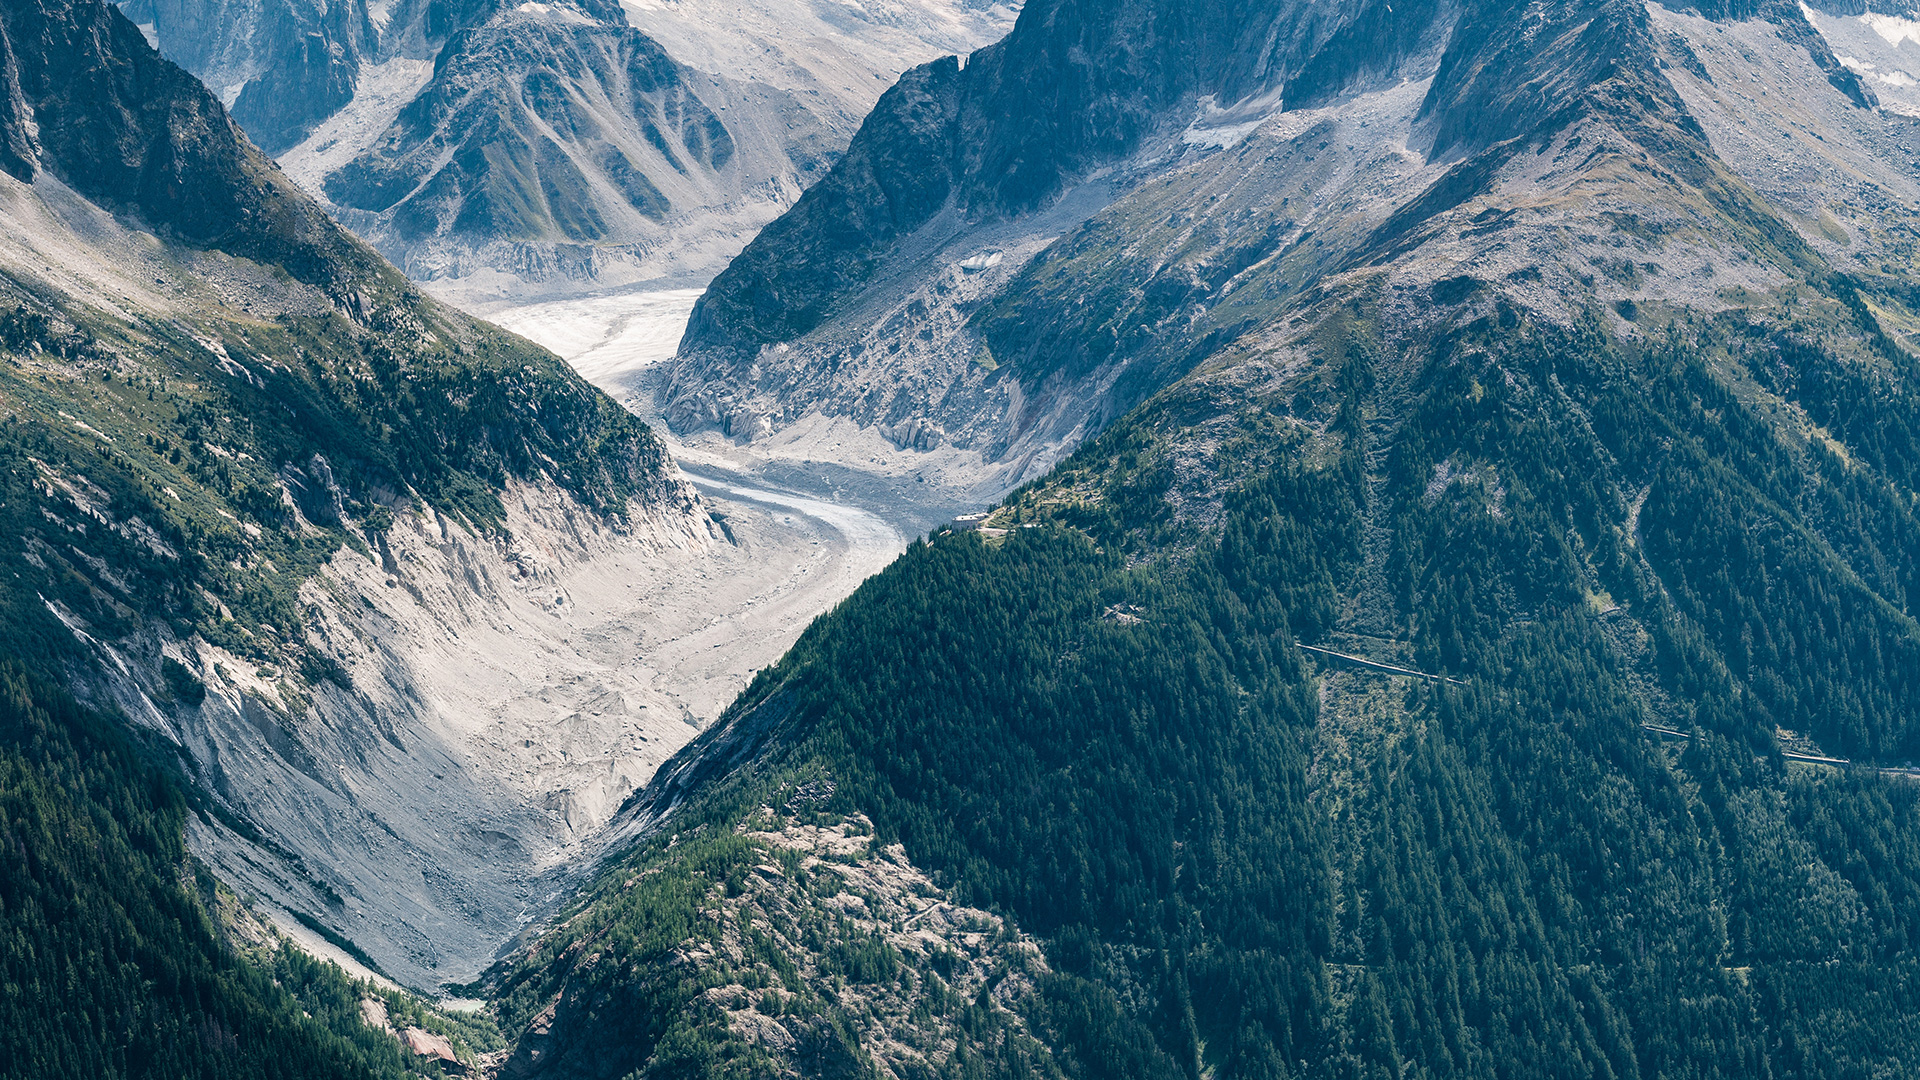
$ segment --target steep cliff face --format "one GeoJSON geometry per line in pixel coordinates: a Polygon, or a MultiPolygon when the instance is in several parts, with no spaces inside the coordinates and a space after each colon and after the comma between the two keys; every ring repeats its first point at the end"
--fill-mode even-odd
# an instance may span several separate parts
{"type": "Polygon", "coordinates": [[[177,241],[282,265],[304,283],[345,289],[355,276],[378,277],[377,261],[338,230],[313,203],[280,177],[270,161],[237,136],[224,110],[196,80],[149,49],[136,28],[117,13],[95,4],[27,5],[7,12],[9,99],[17,113],[9,143],[19,148],[15,178],[27,182],[43,169],[92,202],[139,220],[177,241]]]}
{"type": "Polygon", "coordinates": [[[339,111],[352,98],[363,60],[371,59],[383,22],[374,12],[390,17],[392,5],[371,6],[360,0],[327,3],[302,0],[132,0],[121,7],[166,56],[207,82],[259,146],[276,154],[300,142],[320,122],[339,111]]]}
{"type": "Polygon", "coordinates": [[[761,345],[803,334],[860,288],[889,249],[949,206],[965,220],[1028,213],[1058,198],[1066,184],[1138,151],[1145,139],[1184,127],[1204,98],[1223,105],[1277,105],[1292,79],[1344,88],[1358,78],[1390,79],[1441,13],[1434,4],[1403,4],[1397,13],[1364,4],[1108,4],[1052,3],[1028,6],[1012,36],[970,57],[965,68],[946,60],[921,69],[888,96],[849,151],[848,161],[717,281],[689,328],[688,347],[761,345]],[[780,321],[760,321],[741,297],[763,297],[757,311],[782,313],[780,321]],[[1384,36],[1383,48],[1361,48],[1369,33],[1384,36]]]}
{"type": "MultiPolygon", "coordinates": [[[[1179,8],[1149,5],[1038,5],[1025,10],[1014,35],[959,65],[947,60],[912,72],[877,107],[839,165],[717,278],[691,317],[680,360],[662,390],[664,411],[676,428],[716,425],[739,437],[758,437],[786,428],[808,412],[848,416],[915,450],[948,449],[1011,482],[1056,459],[1060,450],[1113,415],[1092,390],[1059,408],[1031,401],[1037,386],[1009,386],[996,357],[968,327],[1035,255],[1127,193],[1218,166],[1214,159],[1284,107],[1372,94],[1369,106],[1410,125],[1419,102],[1404,87],[1432,76],[1458,14],[1452,5],[1324,5],[1179,8]]],[[[1254,176],[1248,185],[1273,188],[1301,180],[1254,176]]]]}

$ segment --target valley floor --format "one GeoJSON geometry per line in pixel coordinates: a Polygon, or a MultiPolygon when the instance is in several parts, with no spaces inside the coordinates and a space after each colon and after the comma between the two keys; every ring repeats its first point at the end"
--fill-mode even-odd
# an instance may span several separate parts
{"type": "Polygon", "coordinates": [[[743,445],[711,432],[678,441],[654,410],[651,383],[671,358],[698,293],[676,290],[576,299],[491,311],[487,317],[551,349],[653,426],[700,497],[697,537],[618,538],[528,489],[511,500],[512,551],[504,554],[426,518],[392,534],[392,555],[336,558],[342,593],[368,597],[364,614],[348,603],[334,634],[381,715],[416,718],[409,752],[375,755],[355,769],[349,796],[307,790],[236,716],[223,726],[221,758],[252,778],[245,799],[310,862],[325,866],[329,893],[313,893],[299,872],[221,828],[195,828],[194,849],[310,951],[367,972],[287,912],[324,908],[344,896],[338,928],[403,984],[428,987],[470,979],[490,962],[501,944],[567,894],[603,845],[603,829],[629,793],[730,705],[760,669],[778,661],[806,628],[906,550],[908,540],[998,497],[992,476],[890,444],[841,420],[799,426],[804,438],[743,445]],[[459,586],[477,568],[486,587],[477,594],[459,586]],[[405,839],[384,842],[383,823],[405,839]]]}
{"type": "Polygon", "coordinates": [[[655,689],[684,701],[688,719],[701,725],[717,716],[758,669],[777,660],[817,614],[827,611],[904,550],[906,542],[999,495],[973,492],[928,475],[919,452],[896,449],[869,433],[822,424],[809,441],[775,447],[737,443],[711,431],[678,440],[655,409],[649,382],[673,356],[700,290],[686,289],[584,297],[492,310],[485,317],[556,352],[588,379],[653,425],[743,557],[723,557],[696,582],[663,579],[649,586],[648,612],[663,612],[690,601],[711,617],[679,619],[677,630],[650,647],[647,658],[655,689]]]}
{"type": "MultiPolygon", "coordinates": [[[[711,435],[683,444],[644,406],[654,399],[640,384],[673,352],[697,292],[679,291],[569,300],[490,312],[491,319],[548,347],[652,424],[701,498],[712,538],[694,544],[579,542],[581,521],[531,504],[516,518],[514,545],[542,569],[520,582],[507,562],[492,568],[488,598],[477,607],[455,586],[468,562],[491,567],[491,547],[472,543],[450,561],[437,525],[395,534],[391,564],[344,556],[336,563],[349,591],[373,597],[378,617],[361,636],[405,686],[432,687],[420,703],[398,693],[386,712],[421,715],[423,742],[440,747],[452,768],[412,775],[430,755],[419,750],[370,764],[349,805],[273,816],[278,834],[307,828],[321,863],[341,870],[333,884],[348,900],[341,930],[403,984],[426,987],[471,979],[504,941],[566,894],[600,849],[603,827],[631,791],[728,707],[759,670],[778,661],[809,624],[904,552],[909,539],[973,507],[944,486],[915,479],[911,452],[828,438],[812,451],[769,453],[711,435]],[[377,843],[350,857],[326,839],[363,818],[399,824],[407,843],[377,843]],[[502,837],[492,848],[473,838],[502,837]]],[[[195,848],[303,946],[364,976],[367,970],[287,913],[320,904],[285,868],[238,837],[209,827],[195,829],[195,848]]],[[[258,747],[263,776],[275,775],[272,754],[258,747]]],[[[386,677],[370,667],[359,674],[375,687],[386,677]]]]}
{"type": "Polygon", "coordinates": [[[666,567],[656,580],[632,585],[643,598],[620,637],[641,651],[623,662],[644,662],[652,690],[679,703],[690,733],[719,715],[757,670],[776,661],[815,617],[831,608],[903,551],[908,540],[976,507],[967,493],[915,474],[917,453],[874,444],[859,431],[819,438],[803,448],[739,445],[711,431],[681,442],[655,411],[647,381],[672,357],[699,290],[673,290],[578,298],[492,311],[486,317],[555,351],[587,378],[648,421],[663,439],[731,544],[687,578],[688,566],[666,567]]]}

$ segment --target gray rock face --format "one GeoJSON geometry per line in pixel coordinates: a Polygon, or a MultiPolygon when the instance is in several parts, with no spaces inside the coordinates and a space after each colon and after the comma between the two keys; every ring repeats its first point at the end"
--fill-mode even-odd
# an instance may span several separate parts
{"type": "Polygon", "coordinates": [[[341,109],[351,98],[362,60],[378,35],[365,0],[133,0],[122,8],[170,58],[205,80],[259,145],[274,154],[299,142],[314,125],[341,109]]]}
{"type": "Polygon", "coordinates": [[[0,15],[0,32],[8,41],[0,56],[0,159],[16,179],[29,180],[42,168],[87,198],[115,212],[132,215],[171,239],[279,265],[308,284],[339,286],[349,277],[371,271],[376,264],[235,131],[221,105],[195,79],[149,50],[137,29],[114,9],[82,0],[9,5],[0,15]]]}
{"type": "Polygon", "coordinates": [[[395,221],[401,235],[411,240],[449,228],[513,239],[555,235],[589,242],[607,235],[605,213],[580,166],[559,138],[602,150],[584,162],[639,215],[658,221],[672,205],[630,160],[640,149],[611,141],[630,126],[658,160],[648,163],[686,173],[690,165],[714,172],[732,162],[737,147],[717,115],[689,90],[680,72],[657,46],[637,32],[609,33],[586,21],[556,24],[533,17],[510,17],[461,35],[429,86],[402,112],[384,142],[326,179],[326,192],[338,205],[382,213],[405,204],[395,221]],[[609,132],[601,102],[582,101],[595,91],[628,122],[609,132]],[[527,73],[516,82],[502,73],[527,73]]]}
{"type": "MultiPolygon", "coordinates": [[[[1493,203],[1544,198],[1534,161],[1567,145],[1633,149],[1644,183],[1587,186],[1537,212],[1542,226],[1594,237],[1612,198],[1695,222],[1710,241],[1674,266],[1720,265],[1737,236],[1793,233],[1780,221],[1826,212],[1851,221],[1880,197],[1858,200],[1846,172],[1890,178],[1887,134],[1906,75],[1858,56],[1900,29],[1865,30],[1866,13],[1829,15],[1777,3],[1718,13],[1719,25],[1760,25],[1799,61],[1752,76],[1860,138],[1818,148],[1807,190],[1770,192],[1757,204],[1725,173],[1732,144],[1711,130],[1688,98],[1693,62],[1641,5],[1613,3],[1257,3],[1201,7],[1115,0],[1103,4],[1031,4],[1011,37],[960,64],[940,61],[912,72],[882,100],[838,166],[716,279],[695,310],[675,365],[659,385],[663,413],[678,430],[709,428],[799,445],[816,426],[841,417],[924,452],[932,430],[944,456],[967,459],[1010,483],[1032,478],[1084,437],[1194,368],[1271,338],[1294,310],[1346,275],[1392,269],[1427,283],[1460,273],[1491,281],[1479,258],[1519,273],[1513,230],[1530,219],[1493,203]],[[1827,33],[1866,37],[1832,47],[1827,33]]],[[[1609,291],[1583,259],[1608,259],[1584,241],[1547,242],[1526,256],[1580,294],[1609,291]]],[[[1643,274],[1634,287],[1714,306],[1711,287],[1643,274]]],[[[1794,140],[1774,149],[1797,160],[1811,151],[1794,140]]],[[[1877,266],[1858,246],[1847,261],[1877,266]]],[[[1781,119],[1789,134],[1812,121],[1781,119]]]]}
{"type": "Polygon", "coordinates": [[[1133,2],[1082,4],[1056,1],[1028,5],[1012,36],[971,56],[965,68],[948,58],[915,70],[882,100],[850,147],[845,162],[743,253],[701,301],[688,330],[689,349],[754,348],[805,333],[869,280],[885,252],[948,207],[966,219],[1013,217],[1045,207],[1073,180],[1135,152],[1151,134],[1185,125],[1203,97],[1225,103],[1277,96],[1297,76],[1321,94],[1359,74],[1387,80],[1440,14],[1439,5],[1414,1],[1391,13],[1385,5],[1261,0],[1226,4],[1133,2]]]}
{"type": "Polygon", "coordinates": [[[531,245],[576,251],[589,272],[595,246],[666,242],[671,226],[753,199],[753,193],[804,183],[825,168],[837,144],[815,116],[788,94],[684,69],[645,35],[619,21],[618,8],[599,19],[583,9],[531,5],[505,11],[450,38],[425,89],[403,109],[378,143],[324,179],[323,191],[353,222],[422,278],[464,271],[463,251],[531,245]]]}
{"type": "Polygon", "coordinates": [[[496,0],[131,0],[124,8],[165,54],[212,85],[248,132],[345,221],[411,274],[478,303],[532,289],[556,291],[650,280],[703,283],[835,160],[872,102],[899,71],[940,52],[976,48],[1011,25],[1011,9],[981,0],[895,0],[856,10],[817,0],[718,5],[699,0],[635,5],[631,16],[612,0],[514,4],[496,0]]]}
{"type": "Polygon", "coordinates": [[[19,64],[13,53],[10,40],[0,39],[0,168],[17,179],[31,182],[38,153],[37,140],[31,124],[30,107],[26,101],[21,85],[19,64]]]}
{"type": "MultiPolygon", "coordinates": [[[[1029,260],[1129,192],[1197,167],[1292,102],[1332,102],[1431,78],[1460,15],[1452,4],[1306,4],[1269,0],[1250,4],[1107,3],[1029,5],[1010,38],[959,63],[941,60],[911,72],[878,105],[840,163],[718,277],[694,311],[677,365],[661,388],[664,415],[678,428],[739,429],[735,416],[767,417],[775,432],[809,414],[847,416],[917,450],[940,440],[1012,483],[1038,474],[1063,450],[1139,399],[1153,380],[1093,372],[1112,348],[1063,323],[1042,343],[980,333],[1029,260]],[[1090,351],[1070,389],[1005,370],[1002,349],[1029,347],[1090,351]]],[[[1083,293],[1084,279],[1061,277],[1065,309],[1083,322],[1104,311],[1130,332],[1177,309],[1191,289],[1166,279],[1148,296],[1128,298],[1143,282],[1114,283],[1121,296],[1083,293]]],[[[1245,267],[1286,241],[1289,227],[1265,220],[1254,235],[1218,239],[1245,267]]],[[[1160,272],[1151,260],[1125,257],[1111,267],[1122,278],[1160,272]]],[[[1037,315],[1029,308],[1010,317],[1027,326],[1037,315]]]]}

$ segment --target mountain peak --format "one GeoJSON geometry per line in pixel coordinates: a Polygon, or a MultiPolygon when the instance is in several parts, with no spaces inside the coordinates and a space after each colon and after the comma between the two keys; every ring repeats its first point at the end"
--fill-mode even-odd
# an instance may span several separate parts
{"type": "Polygon", "coordinates": [[[218,101],[196,79],[154,52],[141,33],[116,7],[87,0],[27,0],[0,8],[1,65],[0,138],[11,175],[24,180],[43,169],[89,199],[180,242],[278,265],[310,285],[335,286],[341,273],[371,272],[359,248],[237,131],[218,101]]]}

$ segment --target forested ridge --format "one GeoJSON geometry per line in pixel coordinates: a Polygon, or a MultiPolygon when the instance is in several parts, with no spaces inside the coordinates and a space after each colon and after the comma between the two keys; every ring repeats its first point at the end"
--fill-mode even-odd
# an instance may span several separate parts
{"type": "MultiPolygon", "coordinates": [[[[1170,389],[1006,502],[983,531],[933,536],[810,630],[690,753],[722,761],[760,744],[750,763],[707,783],[529,960],[497,974],[525,995],[504,1019],[652,981],[658,959],[606,947],[628,924],[607,898],[641,867],[691,865],[685,847],[829,778],[832,796],[793,820],[872,822],[875,851],[894,841],[954,902],[1000,912],[1044,946],[1044,966],[1004,970],[1033,984],[956,1042],[886,1057],[895,1075],[1064,1075],[1275,1077],[1498,1076],[1899,1076],[1920,1060],[1920,784],[1863,766],[1911,760],[1920,733],[1911,584],[1920,566],[1912,357],[1862,329],[1843,293],[1781,318],[1776,310],[1640,313],[1642,335],[1622,339],[1597,318],[1557,327],[1508,306],[1425,342],[1391,341],[1364,293],[1327,316],[1314,373],[1204,429],[1219,495],[1196,494],[1189,454],[1206,386],[1170,389]],[[1458,679],[1459,685],[1313,665],[1294,642],[1328,643],[1458,679]],[[1783,731],[1863,765],[1844,770],[1786,762],[1783,731]]],[[[654,1004],[729,1052],[702,1059],[729,1075],[780,1075],[795,1059],[766,1056],[714,1002],[764,976],[748,953],[654,1004]]],[[[619,1044],[621,1068],[669,1076],[657,1045],[642,1036],[619,1044]]],[[[940,981],[909,939],[896,939],[915,994],[940,981]]],[[[692,921],[706,902],[694,887],[679,906],[692,921]]],[[[725,859],[691,877],[730,881],[725,859]]],[[[569,1036],[598,1046],[585,1020],[569,1036]]]]}

